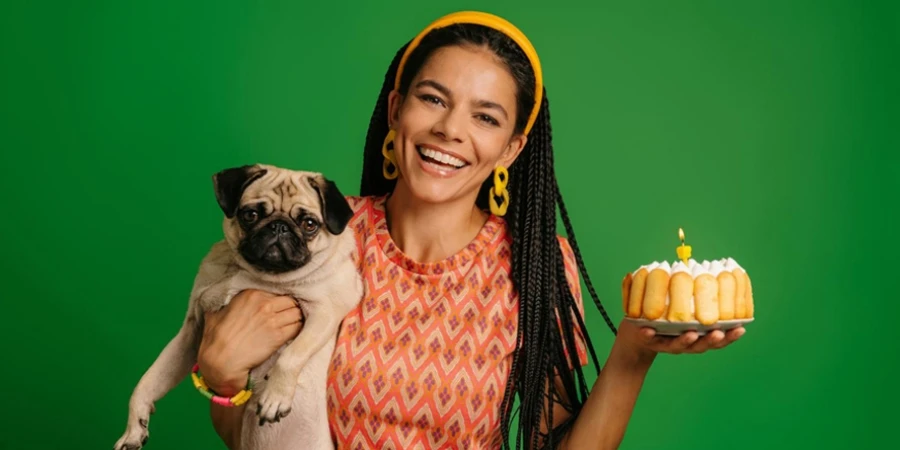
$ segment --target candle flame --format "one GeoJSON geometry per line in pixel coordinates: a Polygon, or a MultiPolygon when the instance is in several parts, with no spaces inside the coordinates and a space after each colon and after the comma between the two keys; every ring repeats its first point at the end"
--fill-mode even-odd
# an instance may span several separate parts
{"type": "Polygon", "coordinates": [[[682,228],[680,226],[679,228],[679,238],[682,244],[683,246],[684,244],[685,236],[682,228]]]}

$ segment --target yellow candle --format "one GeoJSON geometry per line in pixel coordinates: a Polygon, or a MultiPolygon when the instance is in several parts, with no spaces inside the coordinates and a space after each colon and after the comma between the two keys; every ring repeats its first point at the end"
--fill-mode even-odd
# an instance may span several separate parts
{"type": "Polygon", "coordinates": [[[681,242],[681,246],[676,248],[676,252],[679,257],[686,265],[691,256],[691,246],[685,244],[685,238],[684,233],[682,228],[679,228],[679,238],[681,242]]]}

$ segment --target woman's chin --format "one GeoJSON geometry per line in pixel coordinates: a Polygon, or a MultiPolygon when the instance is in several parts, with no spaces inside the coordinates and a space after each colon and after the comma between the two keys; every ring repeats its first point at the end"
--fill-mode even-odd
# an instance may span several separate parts
{"type": "Polygon", "coordinates": [[[435,205],[454,202],[460,198],[465,196],[456,180],[439,179],[435,179],[427,177],[414,177],[406,181],[411,198],[423,203],[435,205]]]}

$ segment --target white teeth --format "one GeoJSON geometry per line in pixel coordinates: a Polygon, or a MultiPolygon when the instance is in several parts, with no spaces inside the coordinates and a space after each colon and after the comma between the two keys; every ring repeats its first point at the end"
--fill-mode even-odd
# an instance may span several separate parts
{"type": "Polygon", "coordinates": [[[422,154],[427,157],[441,162],[445,164],[451,165],[457,168],[463,167],[466,163],[458,158],[452,156],[429,148],[417,147],[417,150],[422,154]]]}

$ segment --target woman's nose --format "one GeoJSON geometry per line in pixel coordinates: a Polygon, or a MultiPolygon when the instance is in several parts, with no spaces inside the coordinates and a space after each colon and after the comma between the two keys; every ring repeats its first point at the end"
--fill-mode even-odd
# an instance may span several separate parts
{"type": "Polygon", "coordinates": [[[442,138],[449,141],[461,141],[464,134],[464,129],[465,125],[464,118],[465,113],[461,111],[453,109],[448,109],[446,113],[435,124],[433,128],[433,132],[442,138]]]}

